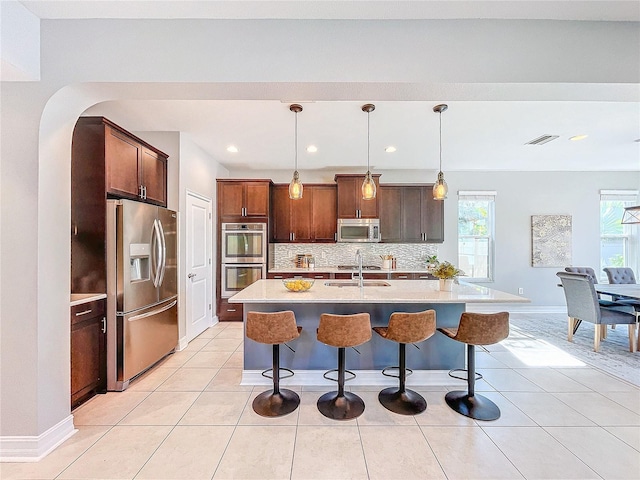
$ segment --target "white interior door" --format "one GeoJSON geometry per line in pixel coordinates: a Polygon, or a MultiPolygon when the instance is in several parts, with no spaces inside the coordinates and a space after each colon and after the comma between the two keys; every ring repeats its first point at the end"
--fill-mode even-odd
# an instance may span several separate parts
{"type": "Polygon", "coordinates": [[[186,285],[186,314],[187,318],[186,327],[187,340],[190,341],[212,324],[212,305],[213,301],[212,286],[212,243],[211,239],[212,231],[211,224],[212,200],[189,192],[187,192],[186,233],[186,265],[185,272],[187,276],[186,285]]]}

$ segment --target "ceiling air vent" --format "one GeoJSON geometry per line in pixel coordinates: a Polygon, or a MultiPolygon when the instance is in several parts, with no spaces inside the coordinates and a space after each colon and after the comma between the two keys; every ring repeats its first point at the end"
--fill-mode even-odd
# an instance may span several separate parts
{"type": "Polygon", "coordinates": [[[549,142],[558,138],[560,137],[557,135],[543,135],[530,141],[524,144],[527,145],[541,145],[549,142]]]}

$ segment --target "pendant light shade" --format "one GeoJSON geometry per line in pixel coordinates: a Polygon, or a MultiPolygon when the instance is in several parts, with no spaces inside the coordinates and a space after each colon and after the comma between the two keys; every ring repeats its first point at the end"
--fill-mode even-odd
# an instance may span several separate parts
{"type": "Polygon", "coordinates": [[[289,185],[289,198],[295,200],[301,199],[303,195],[303,186],[299,178],[299,173],[297,169],[298,149],[298,134],[297,121],[298,113],[303,110],[302,106],[298,104],[294,104],[290,105],[290,111],[295,112],[295,165],[293,177],[289,185]]]}
{"type": "Polygon", "coordinates": [[[444,175],[442,171],[442,125],[441,114],[448,109],[448,105],[444,104],[440,104],[433,107],[433,111],[439,114],[439,122],[440,126],[439,131],[439,170],[437,180],[433,187],[433,196],[434,200],[443,200],[447,198],[448,188],[447,184],[444,179],[444,175]]]}
{"type": "Polygon", "coordinates": [[[371,175],[370,168],[370,127],[369,116],[370,112],[375,111],[375,105],[371,104],[366,104],[362,106],[362,111],[367,112],[367,172],[361,188],[362,192],[362,200],[368,200],[375,199],[376,195],[376,186],[374,181],[371,175]]]}
{"type": "Polygon", "coordinates": [[[626,207],[624,210],[623,217],[621,221],[622,224],[640,224],[640,205],[636,206],[626,207]]]}

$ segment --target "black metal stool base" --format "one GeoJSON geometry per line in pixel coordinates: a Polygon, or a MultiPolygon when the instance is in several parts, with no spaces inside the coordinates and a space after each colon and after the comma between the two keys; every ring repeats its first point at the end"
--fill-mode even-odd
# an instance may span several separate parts
{"type": "Polygon", "coordinates": [[[398,388],[390,387],[379,392],[378,398],[380,403],[387,409],[395,413],[405,415],[416,415],[426,410],[427,406],[427,402],[421,395],[414,391],[407,389],[402,393],[398,388]]]}
{"type": "Polygon", "coordinates": [[[489,421],[498,419],[500,416],[500,411],[497,405],[489,399],[483,396],[475,394],[471,397],[467,391],[451,391],[446,394],[445,399],[448,405],[455,411],[465,416],[478,420],[489,421]]]}
{"type": "Polygon", "coordinates": [[[365,406],[364,401],[358,396],[350,392],[344,392],[343,396],[339,395],[338,391],[333,391],[325,394],[320,397],[317,402],[317,408],[325,417],[336,420],[347,420],[355,418],[359,416],[364,412],[365,406]]]}
{"type": "Polygon", "coordinates": [[[275,394],[274,395],[273,390],[263,392],[256,397],[252,404],[253,410],[258,414],[265,417],[276,417],[288,414],[296,410],[300,403],[300,398],[296,392],[286,389],[280,389],[279,393],[275,394]]]}

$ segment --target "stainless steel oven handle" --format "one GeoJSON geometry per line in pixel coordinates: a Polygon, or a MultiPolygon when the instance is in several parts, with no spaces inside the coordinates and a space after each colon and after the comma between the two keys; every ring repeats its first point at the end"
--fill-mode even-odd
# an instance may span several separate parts
{"type": "Polygon", "coordinates": [[[130,322],[153,316],[168,310],[172,308],[177,304],[177,300],[175,300],[168,305],[167,305],[159,309],[153,310],[149,312],[131,317],[127,320],[130,322]]]}

